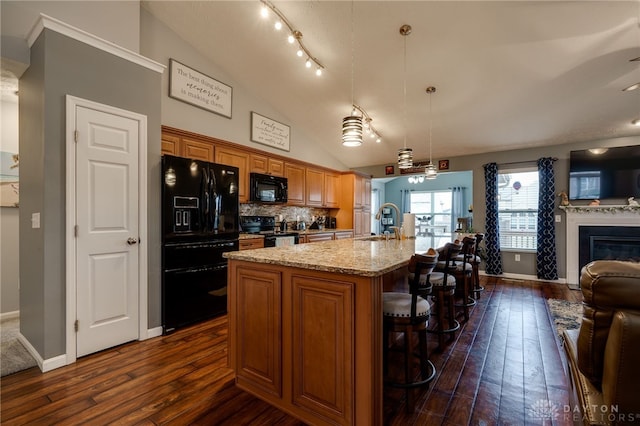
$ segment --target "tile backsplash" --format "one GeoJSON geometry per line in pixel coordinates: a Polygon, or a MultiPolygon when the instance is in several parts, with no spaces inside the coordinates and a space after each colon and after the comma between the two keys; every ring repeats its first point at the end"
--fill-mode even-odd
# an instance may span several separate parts
{"type": "Polygon", "coordinates": [[[307,225],[310,225],[312,216],[330,216],[330,210],[328,209],[305,207],[301,207],[281,205],[275,205],[251,203],[247,203],[245,204],[240,204],[239,212],[241,216],[275,216],[277,221],[278,216],[282,215],[284,220],[285,220],[289,223],[296,221],[299,215],[301,221],[305,221],[307,225]]]}

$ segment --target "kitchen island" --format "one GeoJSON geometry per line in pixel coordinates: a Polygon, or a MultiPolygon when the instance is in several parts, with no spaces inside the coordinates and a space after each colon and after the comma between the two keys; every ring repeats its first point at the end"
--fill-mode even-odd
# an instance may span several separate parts
{"type": "Polygon", "coordinates": [[[420,239],[388,240],[361,238],[226,253],[229,263],[228,274],[229,362],[236,375],[236,385],[309,424],[382,425],[383,388],[382,363],[382,294],[385,283],[393,282],[404,276],[406,266],[413,253],[427,251],[420,239]]]}

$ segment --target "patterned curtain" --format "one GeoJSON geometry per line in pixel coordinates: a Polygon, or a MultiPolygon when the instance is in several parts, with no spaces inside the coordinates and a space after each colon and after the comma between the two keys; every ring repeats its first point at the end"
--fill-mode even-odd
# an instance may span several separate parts
{"type": "Polygon", "coordinates": [[[464,187],[452,187],[452,212],[451,210],[452,217],[452,229],[457,229],[457,219],[463,216],[464,212],[463,207],[463,193],[464,187]]]}
{"type": "Polygon", "coordinates": [[[496,163],[489,163],[484,165],[485,177],[485,188],[486,212],[485,235],[486,261],[485,273],[492,275],[498,275],[502,274],[502,266],[499,237],[498,204],[498,168],[496,163]]]}
{"type": "Polygon", "coordinates": [[[546,280],[558,280],[556,249],[555,234],[554,212],[555,206],[555,182],[553,166],[554,159],[547,157],[538,159],[539,183],[539,199],[537,229],[537,274],[538,278],[546,280]]]}

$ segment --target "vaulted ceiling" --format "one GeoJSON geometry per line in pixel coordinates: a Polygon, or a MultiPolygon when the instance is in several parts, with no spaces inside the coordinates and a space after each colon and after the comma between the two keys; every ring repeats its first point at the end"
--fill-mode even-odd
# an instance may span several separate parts
{"type": "Polygon", "coordinates": [[[279,32],[273,29],[274,14],[263,20],[260,1],[143,1],[142,5],[255,96],[268,101],[292,124],[324,147],[349,168],[395,162],[397,150],[405,144],[413,149],[415,160],[428,159],[429,118],[432,119],[433,159],[456,156],[640,134],[640,128],[629,123],[640,116],[640,90],[623,93],[622,89],[640,81],[639,62],[629,61],[640,56],[639,2],[635,1],[338,1],[276,1],[272,3],[303,36],[302,41],[314,57],[325,67],[320,78],[306,67],[286,40],[286,27],[279,32]],[[367,111],[383,138],[381,144],[367,138],[361,147],[349,148],[341,146],[341,120],[351,112],[353,82],[353,100],[367,111]],[[398,31],[403,24],[410,24],[413,32],[404,38],[398,31]],[[436,86],[429,115],[428,86],[436,86]],[[406,109],[403,91],[406,83],[406,109]]]}

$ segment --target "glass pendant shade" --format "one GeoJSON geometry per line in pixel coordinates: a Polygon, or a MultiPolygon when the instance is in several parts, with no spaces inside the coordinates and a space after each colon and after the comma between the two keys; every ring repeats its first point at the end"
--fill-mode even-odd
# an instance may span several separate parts
{"type": "Polygon", "coordinates": [[[431,180],[436,179],[437,177],[437,171],[435,166],[430,162],[426,168],[425,169],[425,175],[426,179],[431,180]]]}
{"type": "Polygon", "coordinates": [[[411,148],[403,148],[398,150],[398,167],[401,169],[408,169],[413,167],[413,153],[411,148]]]}
{"type": "Polygon", "coordinates": [[[344,118],[342,126],[342,145],[349,147],[353,147],[362,145],[362,138],[363,130],[362,117],[353,115],[344,118]]]}

